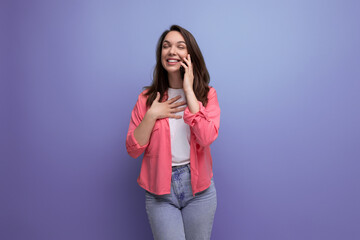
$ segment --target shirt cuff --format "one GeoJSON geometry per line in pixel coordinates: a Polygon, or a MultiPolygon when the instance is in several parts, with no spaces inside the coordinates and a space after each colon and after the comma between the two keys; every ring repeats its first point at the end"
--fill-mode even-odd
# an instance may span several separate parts
{"type": "Polygon", "coordinates": [[[189,108],[188,105],[184,111],[184,115],[183,116],[184,122],[190,126],[194,126],[197,121],[198,123],[201,119],[205,119],[210,122],[210,120],[205,110],[206,110],[201,101],[198,101],[199,105],[199,111],[196,113],[191,113],[189,108]]]}
{"type": "Polygon", "coordinates": [[[140,146],[140,145],[134,136],[134,131],[132,132],[128,135],[127,149],[131,151],[138,150],[138,151],[144,149],[148,146],[149,142],[146,144],[142,146],[140,146]]]}

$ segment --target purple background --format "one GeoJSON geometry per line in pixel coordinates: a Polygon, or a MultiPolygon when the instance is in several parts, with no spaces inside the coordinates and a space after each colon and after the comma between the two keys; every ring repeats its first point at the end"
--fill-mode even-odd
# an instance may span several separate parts
{"type": "Polygon", "coordinates": [[[360,46],[360,1],[222,1],[95,1],[12,1],[0,3],[1,33],[1,147],[0,184],[1,190],[0,239],[54,240],[73,239],[152,239],[144,206],[144,191],[135,183],[140,170],[141,159],[130,159],[125,148],[125,140],[132,109],[143,86],[150,84],[155,60],[155,46],[160,34],[172,24],[179,24],[192,32],[197,40],[205,58],[211,77],[211,85],[216,88],[222,112],[219,138],[212,144],[215,183],[218,191],[218,205],[213,231],[213,239],[274,240],[360,240],[360,146],[360,46]]]}

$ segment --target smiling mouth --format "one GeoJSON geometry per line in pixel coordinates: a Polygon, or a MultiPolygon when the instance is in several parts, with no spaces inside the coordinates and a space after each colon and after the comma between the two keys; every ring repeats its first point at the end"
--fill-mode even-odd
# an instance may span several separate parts
{"type": "Polygon", "coordinates": [[[180,61],[181,60],[173,60],[171,59],[166,61],[169,63],[176,63],[180,61]]]}

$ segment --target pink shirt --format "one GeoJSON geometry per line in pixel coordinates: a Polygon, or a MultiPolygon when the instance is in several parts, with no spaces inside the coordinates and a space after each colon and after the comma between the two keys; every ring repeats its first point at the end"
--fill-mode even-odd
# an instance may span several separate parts
{"type": "MultiPolygon", "coordinates": [[[[133,109],[126,140],[126,147],[130,156],[134,158],[138,157],[145,151],[142,162],[140,173],[137,181],[140,186],[151,193],[159,195],[170,194],[171,187],[172,165],[172,160],[169,121],[169,118],[158,119],[155,124],[152,131],[149,142],[141,147],[134,137],[134,131],[141,122],[147,110],[146,103],[147,97],[143,94],[148,90],[144,90],[139,96],[137,101],[133,109]]],[[[187,106],[184,112],[183,118],[185,123],[189,125],[191,130],[190,143],[190,158],[191,182],[193,195],[206,189],[210,186],[213,174],[212,167],[212,159],[210,151],[210,144],[217,138],[220,124],[220,109],[215,89],[211,86],[208,95],[208,102],[206,108],[199,100],[199,112],[192,114],[187,106]]],[[[168,96],[166,91],[163,100],[166,101],[168,96]]]]}

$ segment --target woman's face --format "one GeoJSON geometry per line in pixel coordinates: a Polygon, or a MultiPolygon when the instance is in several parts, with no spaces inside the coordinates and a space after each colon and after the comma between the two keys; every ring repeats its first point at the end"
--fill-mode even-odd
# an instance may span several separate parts
{"type": "Polygon", "coordinates": [[[188,53],[186,44],[184,39],[182,35],[177,31],[170,31],[165,37],[163,43],[162,42],[161,59],[162,65],[168,73],[172,72],[176,72],[179,71],[181,66],[180,61],[184,62],[183,58],[187,56],[188,53]]]}

